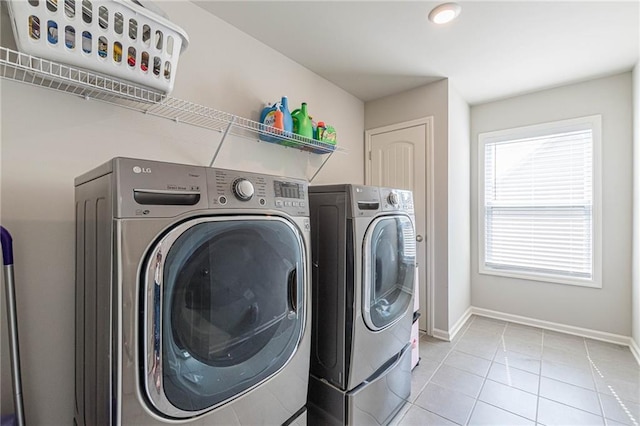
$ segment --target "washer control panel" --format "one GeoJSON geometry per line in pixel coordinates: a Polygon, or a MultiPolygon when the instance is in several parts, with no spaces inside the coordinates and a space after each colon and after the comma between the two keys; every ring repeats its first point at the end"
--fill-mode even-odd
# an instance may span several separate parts
{"type": "Polygon", "coordinates": [[[398,195],[397,192],[393,191],[391,191],[387,196],[387,201],[389,205],[394,206],[394,207],[399,205],[400,204],[400,200],[398,195]]]}
{"type": "Polygon", "coordinates": [[[279,180],[274,180],[274,186],[275,206],[279,208],[284,207],[298,207],[307,208],[307,188],[305,183],[299,182],[279,180]]]}
{"type": "Polygon", "coordinates": [[[309,216],[308,197],[308,182],[303,179],[284,177],[255,173],[165,162],[118,157],[77,178],[75,182],[76,186],[114,173],[118,188],[115,217],[172,217],[188,212],[212,209],[282,211],[292,216],[309,216]]]}
{"type": "Polygon", "coordinates": [[[385,211],[401,210],[410,213],[414,213],[414,206],[412,192],[407,190],[384,188],[380,188],[380,193],[382,201],[382,209],[385,211]]]}
{"type": "Polygon", "coordinates": [[[414,206],[412,192],[408,190],[362,185],[348,185],[352,204],[351,209],[355,217],[366,216],[374,216],[380,212],[397,211],[402,211],[410,214],[414,214],[414,206]]]}
{"type": "Polygon", "coordinates": [[[235,180],[232,186],[233,193],[239,200],[246,201],[250,200],[253,196],[255,190],[252,183],[248,179],[240,178],[235,180]]]}
{"type": "Polygon", "coordinates": [[[209,169],[207,177],[209,200],[212,207],[237,208],[249,209],[254,208],[282,210],[292,215],[308,215],[308,183],[303,180],[221,169],[209,169]]]}

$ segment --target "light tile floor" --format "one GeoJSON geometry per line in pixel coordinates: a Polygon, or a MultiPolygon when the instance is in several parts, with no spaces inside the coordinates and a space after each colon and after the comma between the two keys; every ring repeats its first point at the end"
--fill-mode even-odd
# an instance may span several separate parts
{"type": "Polygon", "coordinates": [[[411,399],[392,422],[392,426],[427,425],[583,425],[625,425],[640,426],[640,367],[628,347],[482,317],[473,316],[451,343],[423,336],[420,341],[420,364],[413,370],[411,399]]]}

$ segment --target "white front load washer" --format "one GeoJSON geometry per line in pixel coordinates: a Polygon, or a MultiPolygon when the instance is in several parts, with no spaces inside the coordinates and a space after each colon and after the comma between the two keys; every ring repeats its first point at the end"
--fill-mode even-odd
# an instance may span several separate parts
{"type": "Polygon", "coordinates": [[[309,247],[310,230],[307,184],[304,180],[205,167],[126,158],[116,158],[76,179],[76,366],[75,425],[162,425],[166,423],[244,425],[305,424],[310,347],[310,301],[309,247]]]}

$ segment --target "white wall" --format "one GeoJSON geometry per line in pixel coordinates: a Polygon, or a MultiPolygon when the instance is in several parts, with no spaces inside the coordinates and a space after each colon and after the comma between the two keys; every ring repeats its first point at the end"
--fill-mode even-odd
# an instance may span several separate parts
{"type": "MultiPolygon", "coordinates": [[[[426,237],[432,239],[434,248],[434,303],[435,307],[434,320],[434,327],[440,334],[449,332],[451,328],[469,306],[470,293],[468,268],[469,260],[469,234],[468,230],[469,194],[468,187],[469,183],[469,117],[468,106],[450,85],[449,80],[445,79],[411,90],[365,103],[365,129],[371,129],[430,116],[434,116],[434,221],[435,235],[426,237]]],[[[421,305],[426,306],[426,292],[422,291],[421,305]]]]}
{"type": "Polygon", "coordinates": [[[471,303],[476,307],[589,329],[627,336],[631,335],[631,262],[632,192],[632,89],[631,72],[621,74],[471,107],[471,183],[472,206],[471,247],[471,303]],[[602,114],[602,139],[603,247],[603,283],[601,289],[597,289],[484,275],[478,273],[477,175],[478,133],[594,114],[602,114]]]}
{"type": "MultiPolygon", "coordinates": [[[[219,139],[218,134],[93,101],[2,80],[1,114],[1,165],[2,225],[10,229],[14,238],[26,421],[34,425],[72,425],[74,384],[74,177],[115,156],[128,156],[204,165],[208,165],[219,139]]],[[[334,154],[314,183],[364,182],[363,147],[364,104],[359,100],[189,2],[162,2],[161,6],[175,22],[188,32],[192,42],[180,59],[173,96],[256,120],[264,102],[278,100],[283,93],[289,96],[291,108],[303,101],[307,101],[312,114],[337,127],[339,144],[349,150],[348,154],[334,154]]],[[[238,169],[254,169],[265,163],[286,162],[291,149],[268,144],[254,144],[259,154],[237,148],[231,143],[225,145],[227,159],[238,169]]],[[[12,411],[5,403],[5,386],[11,382],[4,362],[9,350],[2,341],[2,414],[12,411]]],[[[11,27],[2,25],[4,36],[11,27]]]]}
{"type": "Polygon", "coordinates": [[[632,337],[635,342],[636,347],[640,347],[640,62],[637,63],[633,71],[633,127],[634,131],[633,148],[633,252],[632,263],[633,267],[632,276],[633,283],[632,290],[632,337]]]}
{"type": "Polygon", "coordinates": [[[449,331],[463,316],[471,304],[470,281],[470,107],[450,82],[449,87],[449,155],[448,181],[449,193],[448,203],[449,261],[448,269],[449,283],[449,331]]]}

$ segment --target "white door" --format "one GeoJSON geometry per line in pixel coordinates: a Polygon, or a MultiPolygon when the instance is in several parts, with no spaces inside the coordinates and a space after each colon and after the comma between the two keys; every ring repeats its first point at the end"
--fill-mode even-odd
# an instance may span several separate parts
{"type": "Polygon", "coordinates": [[[367,154],[366,163],[366,184],[404,189],[413,191],[416,221],[417,254],[420,307],[420,320],[419,327],[431,334],[433,323],[433,311],[430,272],[428,257],[431,257],[429,232],[432,215],[427,212],[434,207],[428,201],[432,195],[430,172],[431,150],[432,142],[432,117],[366,131],[367,154]]]}

